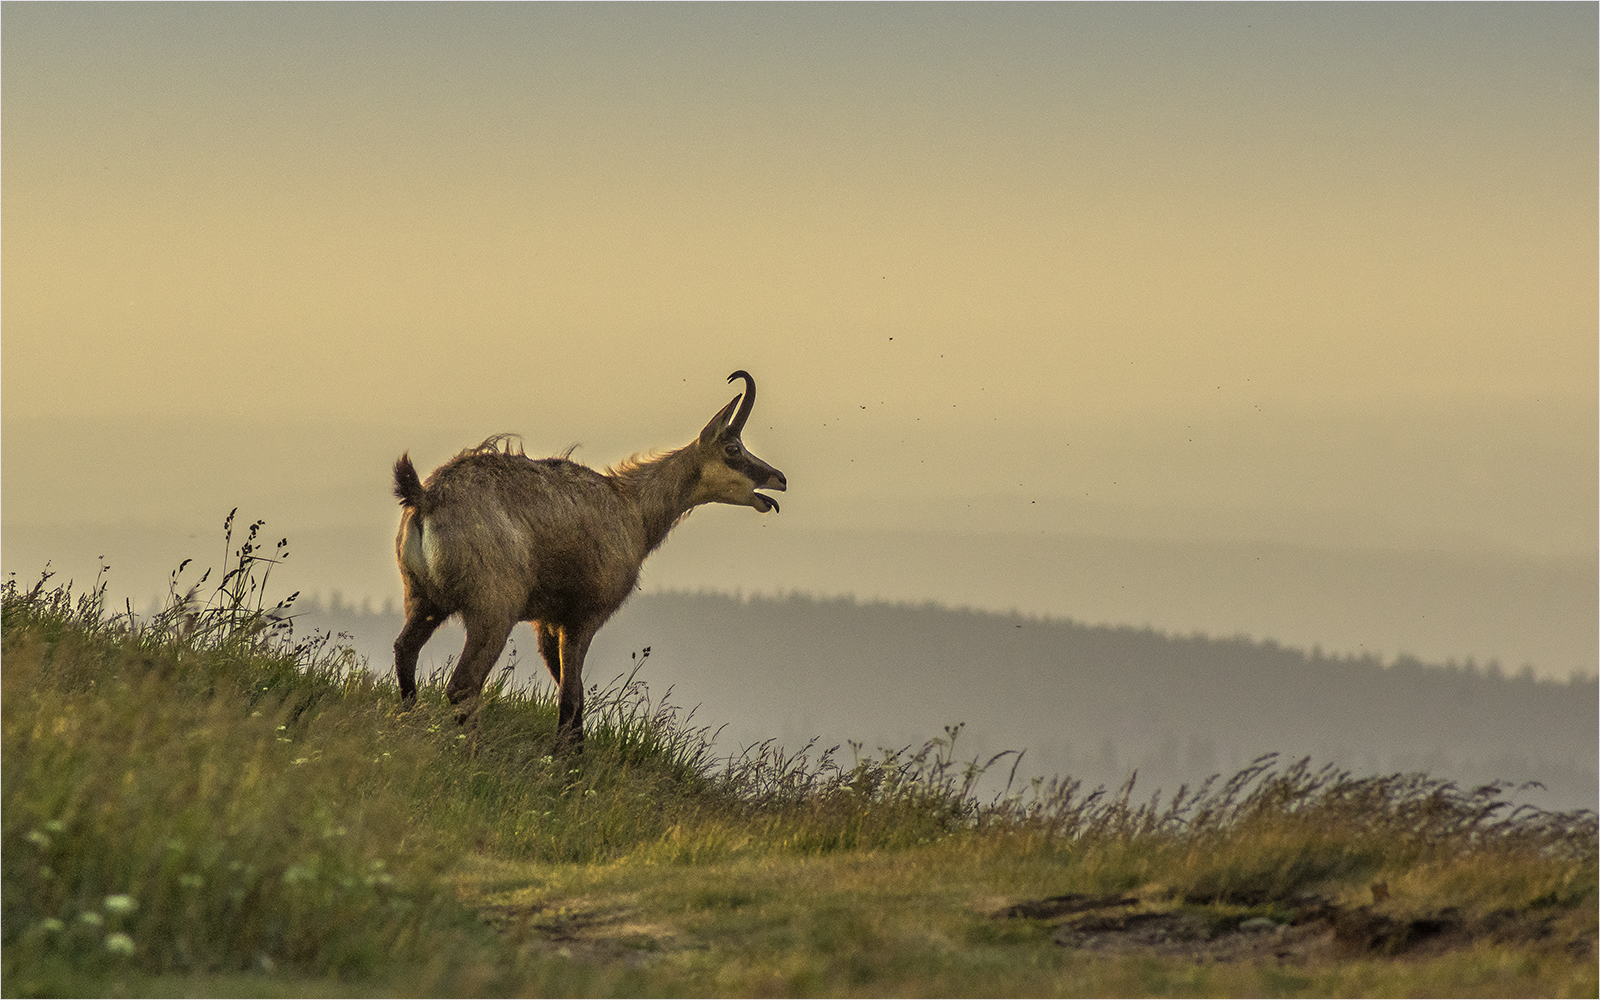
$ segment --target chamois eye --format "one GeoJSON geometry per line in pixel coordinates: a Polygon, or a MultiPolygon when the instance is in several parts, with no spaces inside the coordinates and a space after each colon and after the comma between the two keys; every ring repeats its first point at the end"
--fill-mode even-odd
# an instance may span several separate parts
{"type": "Polygon", "coordinates": [[[723,450],[728,457],[734,457],[738,456],[741,450],[740,445],[736,443],[728,443],[723,450]]]}

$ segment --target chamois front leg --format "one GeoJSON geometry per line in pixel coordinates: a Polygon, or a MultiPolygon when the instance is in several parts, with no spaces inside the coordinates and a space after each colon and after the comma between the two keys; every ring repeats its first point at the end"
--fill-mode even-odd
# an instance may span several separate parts
{"type": "Polygon", "coordinates": [[[554,681],[559,686],[561,678],[560,630],[553,626],[538,622],[534,626],[538,642],[538,648],[542,658],[554,681]]]}
{"type": "Polygon", "coordinates": [[[594,627],[581,630],[561,629],[560,636],[559,720],[557,730],[558,743],[580,750],[584,740],[583,724],[584,696],[582,673],[585,657],[594,633],[594,627]]]}

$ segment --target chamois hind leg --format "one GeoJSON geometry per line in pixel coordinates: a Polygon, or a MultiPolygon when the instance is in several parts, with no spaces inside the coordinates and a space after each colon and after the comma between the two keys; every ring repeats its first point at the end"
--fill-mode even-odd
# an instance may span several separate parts
{"type": "Polygon", "coordinates": [[[450,703],[457,706],[456,720],[464,726],[471,722],[476,732],[479,697],[490,672],[504,649],[513,624],[508,616],[484,616],[467,618],[467,639],[460,659],[446,687],[446,694],[450,703]]]}
{"type": "Polygon", "coordinates": [[[558,742],[580,750],[584,740],[583,724],[584,696],[582,673],[585,657],[595,630],[591,628],[582,630],[560,630],[560,656],[561,666],[559,702],[558,742]]]}
{"type": "Polygon", "coordinates": [[[415,669],[420,650],[449,615],[423,598],[419,597],[407,602],[407,615],[405,623],[394,644],[396,674],[400,689],[403,709],[407,710],[414,706],[416,699],[415,669]]]}
{"type": "Polygon", "coordinates": [[[537,635],[539,652],[555,682],[559,686],[561,678],[560,653],[560,633],[558,628],[538,621],[534,626],[537,635]]]}

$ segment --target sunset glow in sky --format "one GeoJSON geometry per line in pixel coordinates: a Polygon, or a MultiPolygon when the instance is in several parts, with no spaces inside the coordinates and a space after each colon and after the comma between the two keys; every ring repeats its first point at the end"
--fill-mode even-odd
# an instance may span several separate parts
{"type": "MultiPolygon", "coordinates": [[[[480,412],[486,395],[511,412],[578,409],[579,424],[615,412],[616,396],[528,391],[551,373],[698,375],[737,363],[806,386],[796,396],[825,412],[892,381],[905,410],[1004,391],[1009,410],[1063,419],[1083,409],[1135,410],[1210,402],[1219,381],[1236,399],[1504,394],[1595,395],[1595,13],[1591,6],[801,7],[484,6],[131,7],[9,6],[5,36],[6,414],[162,412],[396,420],[415,405],[394,387],[414,384],[451,414],[480,412]],[[269,393],[241,394],[211,372],[237,364],[249,345],[294,362],[300,374],[269,393]]],[[[675,379],[643,378],[623,405],[651,415],[675,395],[675,379]]]]}

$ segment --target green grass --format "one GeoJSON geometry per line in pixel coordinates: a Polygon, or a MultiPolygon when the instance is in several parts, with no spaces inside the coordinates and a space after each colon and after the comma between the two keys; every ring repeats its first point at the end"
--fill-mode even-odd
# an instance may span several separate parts
{"type": "Polygon", "coordinates": [[[588,742],[578,757],[555,752],[555,705],[540,693],[491,685],[476,738],[457,728],[436,684],[404,715],[386,669],[375,676],[327,639],[297,640],[286,624],[293,602],[266,603],[270,559],[256,543],[261,524],[251,525],[209,601],[192,588],[151,621],[105,608],[103,588],[5,585],[3,596],[3,828],[0,832],[0,988],[7,995],[985,994],[1595,994],[1596,833],[1594,816],[1515,809],[1502,786],[1466,790],[1420,775],[1365,778],[1267,758],[1231,779],[1149,802],[1068,781],[1034,782],[983,801],[974,792],[985,765],[958,759],[954,729],[919,750],[840,761],[835,752],[757,747],[731,762],[712,757],[706,731],[689,725],[629,676],[591,694],[588,742]],[[1204,962],[1152,952],[1090,953],[1054,943],[1058,920],[995,919],[1010,904],[1068,894],[1136,894],[1144,911],[1188,914],[1212,934],[1258,916],[1285,923],[1310,907],[1395,921],[1446,917],[1464,927],[1503,929],[1429,949],[1319,952],[1304,960],[1204,962]],[[1386,885],[1390,898],[1374,905],[1372,884],[1386,885]]]}

